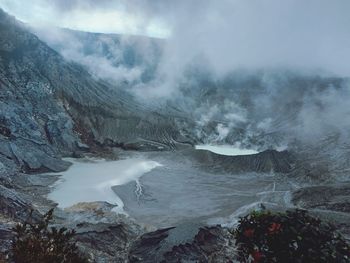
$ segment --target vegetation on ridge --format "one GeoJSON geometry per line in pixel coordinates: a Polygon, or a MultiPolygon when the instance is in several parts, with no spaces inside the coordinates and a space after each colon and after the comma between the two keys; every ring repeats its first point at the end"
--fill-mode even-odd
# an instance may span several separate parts
{"type": "Polygon", "coordinates": [[[321,222],[320,220],[311,216],[305,210],[295,210],[282,213],[273,213],[266,211],[258,212],[254,212],[240,219],[238,227],[235,231],[236,243],[238,247],[238,258],[239,262],[271,263],[275,262],[282,263],[346,263],[350,262],[350,245],[337,233],[332,225],[321,222]]]}
{"type": "MultiPolygon", "coordinates": [[[[281,213],[273,213],[265,210],[257,212],[255,211],[240,219],[239,224],[234,231],[234,235],[236,240],[237,254],[237,261],[247,263],[346,263],[350,262],[350,245],[336,230],[332,225],[322,222],[317,218],[310,216],[305,210],[292,210],[281,213]]],[[[53,210],[50,210],[42,219],[34,223],[32,221],[32,217],[22,224],[18,224],[14,229],[15,234],[10,255],[14,262],[19,263],[30,263],[34,262],[49,263],[84,263],[89,261],[81,255],[76,244],[73,240],[76,231],[63,228],[48,227],[52,217],[53,210]]]]}
{"type": "Polygon", "coordinates": [[[62,228],[49,227],[49,224],[52,219],[53,209],[50,209],[39,222],[33,223],[31,215],[23,224],[17,224],[15,228],[14,226],[15,238],[12,245],[11,256],[16,263],[31,263],[35,262],[46,263],[83,263],[88,262],[79,252],[75,242],[71,240],[75,236],[75,231],[62,228]]]}

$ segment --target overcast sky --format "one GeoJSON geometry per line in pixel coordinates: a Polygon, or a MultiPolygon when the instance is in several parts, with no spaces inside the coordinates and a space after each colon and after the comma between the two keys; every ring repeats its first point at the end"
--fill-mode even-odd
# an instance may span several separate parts
{"type": "MultiPolygon", "coordinates": [[[[168,36],[170,32],[168,27],[160,16],[150,16],[146,13],[142,13],[136,6],[131,6],[128,2],[123,0],[119,1],[107,0],[0,0],[0,7],[9,13],[15,16],[20,20],[27,23],[38,26],[54,26],[92,32],[111,33],[117,33],[145,35],[164,38],[168,36]]],[[[140,7],[144,5],[143,1],[140,1],[140,7]]]]}
{"type": "Polygon", "coordinates": [[[6,11],[14,15],[21,20],[32,24],[51,25],[95,32],[111,32],[162,37],[168,39],[167,53],[167,60],[164,65],[165,71],[174,71],[180,69],[195,57],[203,56],[216,72],[224,73],[238,67],[253,68],[276,67],[292,67],[300,69],[316,70],[320,69],[342,75],[350,76],[350,0],[29,0],[0,0],[0,6],[6,11]]]}

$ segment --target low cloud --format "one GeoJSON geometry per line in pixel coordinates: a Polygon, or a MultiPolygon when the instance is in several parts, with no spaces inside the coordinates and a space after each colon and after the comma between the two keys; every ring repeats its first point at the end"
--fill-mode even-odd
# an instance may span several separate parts
{"type": "Polygon", "coordinates": [[[129,86],[136,85],[141,82],[142,76],[153,64],[157,60],[154,40],[149,38],[136,37],[124,35],[115,35],[93,34],[82,32],[77,32],[69,30],[49,27],[34,27],[32,29],[38,36],[52,47],[61,53],[66,60],[75,62],[84,65],[95,78],[103,79],[109,81],[119,87],[121,83],[125,83],[129,86]]]}
{"type": "Polygon", "coordinates": [[[347,83],[340,89],[331,85],[324,91],[316,94],[314,93],[304,99],[302,108],[298,116],[298,125],[295,129],[296,132],[308,140],[315,140],[324,135],[329,135],[338,134],[342,138],[348,138],[350,131],[350,83],[347,83]]]}
{"type": "MultiPolygon", "coordinates": [[[[194,1],[180,0],[100,1],[34,0],[27,4],[20,1],[0,0],[0,5],[16,12],[27,20],[44,21],[52,19],[56,25],[80,29],[86,24],[86,29],[101,32],[116,32],[145,35],[161,35],[166,38],[158,47],[158,51],[147,41],[136,41],[130,45],[130,38],[126,38],[116,45],[109,37],[99,39],[100,46],[96,46],[97,52],[84,53],[81,40],[71,35],[60,34],[56,36],[54,31],[48,30],[38,33],[41,38],[54,45],[59,42],[62,54],[67,58],[86,65],[92,74],[97,77],[111,80],[117,83],[127,82],[130,90],[139,97],[149,101],[164,101],[170,99],[189,103],[199,128],[215,122],[216,139],[224,141],[233,129],[245,128],[247,137],[258,133],[272,133],[281,129],[306,140],[322,137],[329,132],[344,134],[349,130],[349,84],[327,81],[327,87],[323,87],[322,78],[335,77],[346,78],[350,76],[350,17],[347,13],[350,9],[350,0],[263,0],[222,0],[194,1]],[[209,85],[221,85],[223,80],[232,74],[241,79],[240,71],[258,75],[258,78],[249,76],[252,80],[247,88],[258,83],[256,89],[262,89],[246,97],[234,96],[232,92],[219,103],[202,101],[198,103],[187,96],[188,92],[198,94],[209,85]],[[130,66],[118,62],[127,46],[132,46],[135,52],[146,62],[130,66]],[[100,51],[103,43],[111,47],[109,57],[100,51]],[[145,81],[145,73],[151,64],[152,76],[145,81]],[[298,76],[298,78],[290,77],[290,72],[298,76]],[[260,74],[268,71],[272,74],[260,74]]],[[[240,85],[234,81],[230,85],[240,85]]],[[[234,87],[226,87],[229,92],[234,87]]]]}

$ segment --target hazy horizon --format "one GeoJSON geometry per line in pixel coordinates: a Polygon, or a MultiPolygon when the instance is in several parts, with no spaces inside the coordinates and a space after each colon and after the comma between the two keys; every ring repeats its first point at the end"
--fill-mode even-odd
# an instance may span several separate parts
{"type": "Polygon", "coordinates": [[[312,0],[308,1],[296,0],[287,0],[282,2],[275,0],[269,0],[261,2],[253,0],[247,1],[237,0],[209,1],[154,1],[144,0],[136,2],[121,0],[86,1],[76,0],[71,1],[63,0],[50,1],[46,0],[34,0],[30,2],[17,0],[0,0],[0,7],[22,21],[37,26],[54,26],[76,30],[101,33],[117,33],[161,37],[167,39],[166,53],[167,61],[164,66],[179,70],[199,56],[204,58],[215,72],[221,74],[239,68],[275,68],[284,67],[305,70],[321,70],[342,76],[350,76],[350,70],[346,63],[350,58],[350,18],[347,13],[350,8],[350,2],[345,0],[312,0]]]}

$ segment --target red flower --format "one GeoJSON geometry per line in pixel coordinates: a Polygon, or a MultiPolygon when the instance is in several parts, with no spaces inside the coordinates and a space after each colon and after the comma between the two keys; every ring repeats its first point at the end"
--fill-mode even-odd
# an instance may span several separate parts
{"type": "Polygon", "coordinates": [[[253,262],[256,263],[260,261],[263,257],[263,253],[259,251],[256,250],[251,253],[253,254],[251,254],[254,260],[253,262]]]}
{"type": "Polygon", "coordinates": [[[254,233],[255,230],[253,229],[246,229],[243,234],[245,236],[249,238],[253,237],[254,233]]]}
{"type": "Polygon", "coordinates": [[[268,230],[270,234],[274,234],[280,231],[281,227],[281,224],[277,223],[273,222],[275,223],[272,223],[268,229],[268,230]]]}

